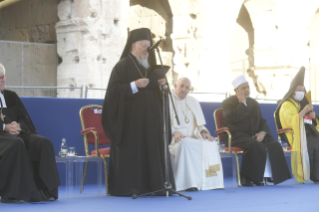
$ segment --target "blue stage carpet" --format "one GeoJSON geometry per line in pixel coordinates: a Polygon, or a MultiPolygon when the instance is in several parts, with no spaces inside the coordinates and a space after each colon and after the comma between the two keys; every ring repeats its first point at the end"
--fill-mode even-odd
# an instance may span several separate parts
{"type": "MultiPolygon", "coordinates": [[[[262,187],[251,187],[253,188],[242,187],[228,188],[220,190],[215,190],[191,192],[183,192],[194,199],[190,200],[175,195],[168,198],[164,197],[144,197],[133,200],[132,198],[126,197],[101,196],[93,197],[61,198],[57,201],[34,204],[30,203],[17,205],[13,204],[0,204],[0,212],[15,212],[19,211],[28,212],[42,211],[49,212],[60,212],[105,211],[149,211],[153,212],[160,211],[160,212],[167,211],[195,211],[242,212],[283,212],[287,211],[292,212],[308,212],[319,211],[319,203],[318,199],[319,185],[308,182],[304,184],[279,185],[275,186],[271,185],[262,187]]],[[[86,186],[85,190],[94,189],[92,186],[86,186]]]]}

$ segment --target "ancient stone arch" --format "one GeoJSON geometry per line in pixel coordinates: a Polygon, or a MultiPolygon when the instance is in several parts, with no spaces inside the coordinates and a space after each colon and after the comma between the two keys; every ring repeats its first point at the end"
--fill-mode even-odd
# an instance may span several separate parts
{"type": "MultiPolygon", "coordinates": [[[[317,64],[316,36],[311,23],[316,22],[314,16],[319,6],[319,1],[315,0],[299,1],[277,0],[235,0],[223,1],[201,0],[102,0],[98,1],[94,0],[83,1],[79,0],[62,0],[59,5],[59,21],[56,26],[58,47],[58,52],[63,61],[58,68],[58,86],[71,86],[106,87],[111,70],[119,58],[126,40],[128,30],[140,27],[149,27],[153,32],[155,42],[159,39],[165,40],[160,46],[165,64],[172,66],[172,71],[169,75],[169,81],[173,84],[178,76],[186,76],[191,78],[195,91],[222,92],[228,92],[232,90],[230,82],[240,69],[244,74],[248,74],[250,80],[257,88],[252,97],[281,98],[286,91],[292,78],[302,65],[306,66],[312,76],[317,76],[311,67],[317,64]],[[235,57],[233,53],[233,49],[237,41],[232,38],[237,35],[243,37],[238,40],[245,43],[237,44],[239,53],[246,61],[244,66],[240,67],[231,63],[235,57]],[[245,72],[250,67],[250,73],[245,72]]],[[[90,97],[101,97],[101,94],[95,94],[90,97]]],[[[311,85],[316,86],[313,81],[311,85]]]]}
{"type": "Polygon", "coordinates": [[[144,17],[144,23],[140,18],[132,24],[134,28],[145,26],[156,32],[155,36],[159,37],[164,35],[160,31],[162,24],[155,25],[149,24],[151,16],[153,20],[156,15],[166,21],[169,27],[166,31],[164,45],[161,46],[163,53],[167,55],[171,54],[172,78],[169,82],[174,83],[179,76],[186,76],[191,78],[193,86],[195,90],[214,92],[228,92],[231,79],[230,75],[229,58],[229,52],[231,32],[241,5],[238,1],[232,1],[232,7],[227,7],[228,3],[222,1],[218,2],[207,0],[176,0],[160,1],[138,0],[131,0],[130,14],[136,14],[140,17],[144,17]],[[141,13],[142,7],[147,11],[141,13]]]}
{"type": "MultiPolygon", "coordinates": [[[[238,15],[235,28],[232,34],[231,46],[230,47],[230,64],[232,75],[234,78],[240,75],[245,75],[251,85],[251,96],[257,96],[257,88],[258,88],[256,79],[254,76],[252,71],[246,71],[254,68],[254,51],[253,53],[254,45],[254,29],[251,22],[249,14],[244,4],[242,4],[241,8],[238,15]]],[[[263,90],[259,89],[258,92],[263,94],[263,90]]]]}
{"type": "MultiPolygon", "coordinates": [[[[254,30],[254,46],[253,51],[254,55],[254,64],[252,77],[257,83],[257,90],[264,90],[264,96],[268,98],[279,99],[284,95],[288,88],[291,80],[300,67],[304,66],[309,70],[309,46],[307,46],[309,39],[309,31],[307,27],[318,5],[319,1],[309,0],[300,7],[301,1],[289,1],[285,0],[281,1],[269,0],[249,0],[244,3],[249,13],[254,30]]],[[[309,86],[308,82],[305,83],[309,86]]]]}
{"type": "MultiPolygon", "coordinates": [[[[114,65],[118,60],[124,45],[127,34],[127,30],[139,27],[150,27],[154,34],[154,39],[165,39],[161,47],[165,63],[172,66],[172,70],[170,82],[174,82],[178,76],[186,76],[192,79],[195,90],[214,92],[228,92],[232,77],[230,77],[229,52],[232,31],[235,25],[237,16],[242,2],[232,0],[232,7],[228,7],[229,2],[223,1],[216,2],[209,0],[158,0],[154,1],[144,0],[126,0],[114,1],[104,0],[98,1],[62,0],[58,7],[60,21],[56,25],[58,45],[58,52],[63,61],[58,68],[58,86],[74,86],[103,87],[107,85],[109,75],[114,65]]],[[[100,93],[89,97],[101,97],[100,93]]]]}

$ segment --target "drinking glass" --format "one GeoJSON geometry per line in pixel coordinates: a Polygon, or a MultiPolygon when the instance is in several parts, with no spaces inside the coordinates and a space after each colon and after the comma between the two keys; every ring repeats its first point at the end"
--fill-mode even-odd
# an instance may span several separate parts
{"type": "Polygon", "coordinates": [[[69,147],[68,150],[68,154],[66,155],[71,156],[75,156],[75,147],[69,147]]]}

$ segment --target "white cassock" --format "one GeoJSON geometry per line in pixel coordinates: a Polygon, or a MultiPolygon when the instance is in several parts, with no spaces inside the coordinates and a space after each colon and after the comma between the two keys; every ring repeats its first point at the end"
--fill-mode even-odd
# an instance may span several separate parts
{"type": "Polygon", "coordinates": [[[224,188],[223,173],[222,165],[219,150],[218,143],[215,141],[209,141],[203,139],[200,132],[203,130],[207,130],[204,125],[206,124],[202,110],[199,103],[195,98],[188,96],[182,100],[178,98],[174,91],[172,95],[180,122],[180,125],[178,125],[174,115],[174,111],[170,101],[170,115],[172,131],[177,131],[181,133],[186,137],[177,143],[172,139],[171,143],[169,146],[171,161],[175,179],[176,189],[178,191],[184,190],[190,188],[196,188],[199,190],[204,190],[224,188]]]}

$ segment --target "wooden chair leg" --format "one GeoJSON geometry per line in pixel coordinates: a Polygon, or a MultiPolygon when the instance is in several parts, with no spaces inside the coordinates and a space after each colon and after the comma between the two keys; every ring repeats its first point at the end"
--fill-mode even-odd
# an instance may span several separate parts
{"type": "Polygon", "coordinates": [[[80,193],[82,193],[84,189],[84,186],[85,182],[88,169],[89,163],[89,161],[90,163],[89,158],[86,163],[84,172],[81,186],[80,191],[80,193]]]}
{"type": "Polygon", "coordinates": [[[237,152],[233,153],[235,154],[236,160],[237,174],[238,186],[241,186],[241,182],[240,171],[239,161],[237,152]]]}
{"type": "Polygon", "coordinates": [[[103,160],[104,164],[104,169],[105,179],[106,193],[107,195],[108,193],[108,179],[107,168],[107,164],[106,157],[105,156],[101,156],[103,160]]]}

